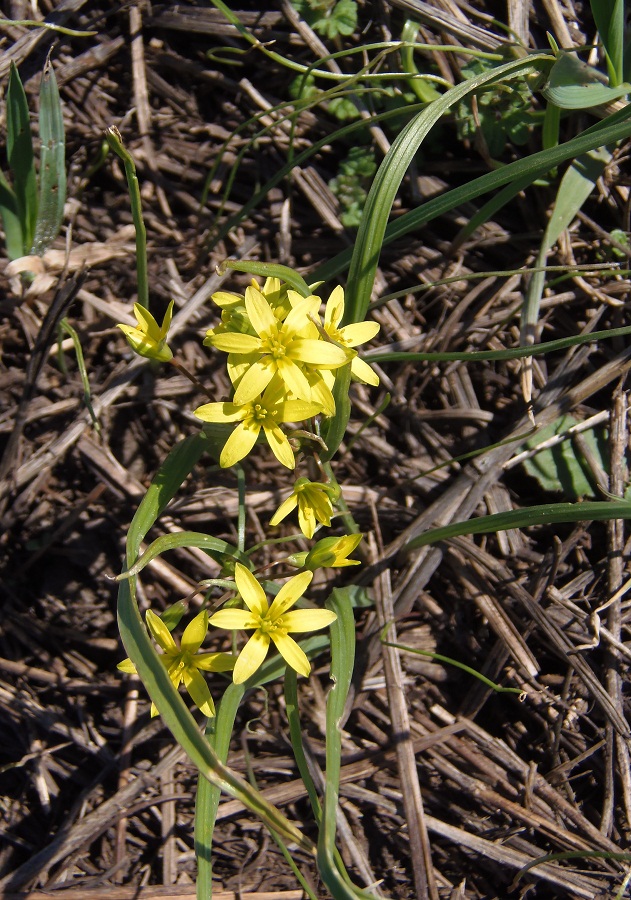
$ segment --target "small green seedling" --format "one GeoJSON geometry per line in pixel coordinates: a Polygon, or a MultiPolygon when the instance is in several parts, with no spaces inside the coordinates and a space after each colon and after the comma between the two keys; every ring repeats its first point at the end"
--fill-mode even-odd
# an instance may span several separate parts
{"type": "Polygon", "coordinates": [[[355,0],[306,0],[292,0],[292,4],[309,25],[317,32],[325,38],[332,39],[353,34],[357,26],[357,4],[355,0]]]}
{"type": "Polygon", "coordinates": [[[11,260],[30,255],[42,256],[59,233],[62,222],[66,194],[65,137],[60,98],[52,65],[48,59],[43,70],[40,90],[39,134],[40,140],[39,179],[36,170],[28,106],[25,92],[16,67],[12,63],[7,92],[7,118],[6,153],[11,182],[0,170],[0,214],[4,229],[7,254],[11,260]]]}

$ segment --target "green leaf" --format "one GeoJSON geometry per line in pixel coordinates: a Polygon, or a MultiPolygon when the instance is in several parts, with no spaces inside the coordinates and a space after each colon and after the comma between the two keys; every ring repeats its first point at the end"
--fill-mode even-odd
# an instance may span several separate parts
{"type": "Polygon", "coordinates": [[[39,205],[31,252],[41,257],[59,233],[63,220],[66,193],[65,136],[62,109],[56,80],[51,62],[47,59],[41,81],[39,125],[41,146],[40,153],[39,192],[39,205]]]}
{"type": "Polygon", "coordinates": [[[401,550],[405,553],[420,547],[461,535],[489,533],[523,527],[541,525],[587,521],[607,521],[617,519],[631,519],[631,502],[624,500],[604,501],[548,504],[489,515],[432,529],[408,542],[401,550]]]}
{"type": "MultiPolygon", "coordinates": [[[[577,500],[582,497],[592,497],[596,496],[590,470],[579,449],[573,445],[570,434],[567,439],[549,448],[545,448],[523,463],[526,473],[535,478],[543,489],[550,492],[562,492],[570,499],[577,500]]],[[[595,460],[606,473],[609,469],[606,432],[602,428],[582,431],[581,435],[595,460]]],[[[573,426],[578,424],[578,420],[566,414],[549,425],[542,428],[530,439],[526,442],[526,447],[532,449],[556,435],[565,433],[573,426]]]]}
{"type": "Polygon", "coordinates": [[[25,92],[15,64],[11,63],[9,82],[7,93],[7,156],[9,168],[13,176],[13,181],[17,215],[21,224],[22,236],[22,251],[19,255],[26,255],[30,248],[37,216],[37,185],[28,105],[25,92]]]}
{"type": "Polygon", "coordinates": [[[166,551],[186,547],[194,547],[205,550],[212,558],[223,565],[227,556],[239,562],[251,569],[251,563],[248,557],[233,546],[220,539],[204,533],[184,531],[165,535],[153,541],[144,553],[130,569],[120,574],[117,578],[120,580],[137,575],[154,559],[166,551]]]}
{"type": "Polygon", "coordinates": [[[7,254],[10,260],[16,259],[24,255],[24,243],[22,226],[18,212],[17,197],[5,178],[0,171],[0,215],[2,219],[7,254]]]}
{"type": "Polygon", "coordinates": [[[542,92],[546,100],[563,109],[583,109],[609,103],[631,92],[631,85],[625,83],[611,88],[606,82],[606,78],[595,69],[582,61],[573,53],[562,52],[550,71],[549,79],[542,92]]]}

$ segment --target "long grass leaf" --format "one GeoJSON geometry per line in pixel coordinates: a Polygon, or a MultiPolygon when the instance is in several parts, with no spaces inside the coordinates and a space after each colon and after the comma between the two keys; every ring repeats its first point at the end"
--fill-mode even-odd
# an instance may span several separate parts
{"type": "Polygon", "coordinates": [[[7,100],[7,157],[9,168],[13,177],[13,187],[16,203],[16,212],[21,224],[22,236],[22,252],[18,255],[25,255],[29,251],[34,232],[37,215],[37,185],[29,110],[26,96],[16,65],[11,63],[7,100]]]}
{"type": "Polygon", "coordinates": [[[39,122],[40,140],[39,200],[36,223],[31,252],[37,255],[42,255],[59,233],[63,220],[66,190],[65,134],[61,102],[54,72],[50,59],[47,59],[41,81],[39,122]]]}
{"type": "Polygon", "coordinates": [[[480,534],[539,525],[595,521],[607,521],[617,519],[631,519],[631,502],[620,500],[571,503],[558,503],[541,505],[484,516],[431,529],[404,545],[401,552],[407,552],[429,544],[466,534],[480,534]]]}
{"type": "Polygon", "coordinates": [[[252,567],[249,558],[235,547],[222,540],[204,533],[184,531],[165,535],[153,541],[142,555],[131,568],[118,576],[117,581],[137,575],[153,560],[158,556],[167,551],[187,547],[193,547],[205,550],[217,561],[223,563],[226,557],[231,558],[240,562],[247,567],[252,567]]]}

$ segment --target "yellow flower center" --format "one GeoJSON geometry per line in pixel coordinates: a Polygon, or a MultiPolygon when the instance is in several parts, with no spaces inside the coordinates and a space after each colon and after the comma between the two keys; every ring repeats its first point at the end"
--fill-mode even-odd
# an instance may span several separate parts
{"type": "Polygon", "coordinates": [[[268,411],[266,407],[259,403],[257,403],[252,405],[252,416],[254,420],[258,422],[262,422],[266,419],[268,415],[268,411]]]}
{"type": "Polygon", "coordinates": [[[285,632],[280,623],[267,617],[263,617],[260,619],[259,630],[264,634],[271,634],[279,632],[281,633],[285,632]]]}
{"type": "Polygon", "coordinates": [[[270,354],[275,359],[283,358],[286,355],[287,347],[280,336],[275,335],[271,335],[262,341],[261,351],[265,354],[270,354]]]}

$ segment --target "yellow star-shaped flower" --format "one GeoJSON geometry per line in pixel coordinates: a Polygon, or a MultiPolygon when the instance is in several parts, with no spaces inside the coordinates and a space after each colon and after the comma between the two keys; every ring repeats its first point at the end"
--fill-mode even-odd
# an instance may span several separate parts
{"type": "Polygon", "coordinates": [[[238,383],[233,401],[239,406],[251,402],[277,375],[287,389],[299,400],[308,401],[312,400],[311,387],[302,367],[314,370],[331,370],[341,367],[354,357],[355,352],[322,339],[311,317],[316,315],[320,302],[315,296],[299,300],[283,321],[279,321],[266,297],[257,287],[249,286],[245,293],[245,308],[255,334],[233,333],[208,334],[205,342],[230,354],[251,356],[252,360],[238,383]]]}
{"type": "Polygon", "coordinates": [[[212,423],[239,423],[226,442],[220,456],[220,466],[229,468],[249,454],[262,429],[278,461],[289,469],[295,469],[295,458],[287,437],[280,427],[280,423],[291,422],[299,422],[318,414],[323,410],[318,404],[299,400],[287,400],[281,385],[273,384],[268,387],[261,397],[241,405],[231,402],[217,402],[201,405],[193,413],[204,421],[212,423]]]}
{"type": "MultiPolygon", "coordinates": [[[[209,625],[208,612],[204,610],[194,617],[183,633],[179,647],[163,620],[150,609],[146,614],[146,622],[150,632],[163,652],[160,658],[166,669],[173,684],[177,690],[182,682],[195,704],[206,717],[215,716],[215,707],[207,684],[199,670],[221,672],[232,670],[236,658],[230,654],[219,652],[211,652],[197,653],[206,637],[209,625]]],[[[129,658],[119,663],[117,667],[120,671],[130,674],[136,674],[136,668],[129,658]]],[[[152,703],[151,716],[159,715],[157,708],[152,703]]]]}
{"type": "Polygon", "coordinates": [[[270,606],[262,587],[255,576],[244,566],[237,562],[235,569],[235,579],[237,588],[248,610],[230,609],[220,610],[209,619],[211,625],[232,630],[255,630],[241,652],[235,665],[233,677],[235,684],[243,683],[257,671],[266,657],[272,642],[290,667],[302,675],[309,676],[311,669],[309,661],[304,652],[289,634],[289,632],[309,632],[329,626],[337,618],[334,612],[322,609],[294,610],[290,609],[303,594],[313,578],[313,572],[303,572],[293,577],[283,585],[270,606]]]}

